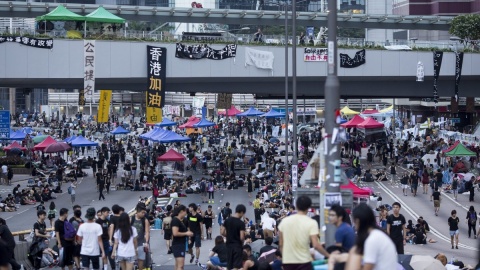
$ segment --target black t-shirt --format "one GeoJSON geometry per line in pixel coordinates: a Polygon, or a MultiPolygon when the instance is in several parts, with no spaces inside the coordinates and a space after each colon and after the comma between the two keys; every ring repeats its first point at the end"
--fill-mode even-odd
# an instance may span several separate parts
{"type": "Polygon", "coordinates": [[[0,225],[0,237],[6,244],[6,246],[13,249],[15,247],[16,243],[14,238],[10,230],[7,225],[0,225]]]}
{"type": "Polygon", "coordinates": [[[220,262],[227,262],[227,249],[225,244],[221,244],[214,246],[215,247],[211,250],[214,252],[218,255],[218,257],[220,260],[220,262]]]}
{"type": "MultiPolygon", "coordinates": [[[[172,220],[171,224],[171,228],[176,227],[178,227],[178,231],[184,233],[182,232],[187,232],[187,228],[183,222],[176,217],[173,217],[172,220]]],[[[184,244],[186,243],[185,236],[177,237],[179,236],[173,236],[172,246],[173,245],[186,245],[184,244]]]]}
{"type": "Polygon", "coordinates": [[[403,185],[407,185],[408,183],[408,178],[409,177],[405,176],[401,178],[401,184],[403,185]]]}
{"type": "Polygon", "coordinates": [[[441,196],[440,192],[436,191],[435,192],[434,191],[432,195],[433,199],[434,200],[440,200],[440,194],[441,196]]]}
{"type": "Polygon", "coordinates": [[[403,232],[402,225],[406,225],[406,221],[403,215],[399,214],[399,215],[400,216],[396,217],[392,214],[387,217],[387,224],[390,224],[390,237],[394,240],[403,240],[403,232]]]}
{"type": "Polygon", "coordinates": [[[411,181],[412,185],[418,185],[419,181],[419,177],[418,174],[413,174],[415,175],[411,175],[411,181]]]}
{"type": "Polygon", "coordinates": [[[232,210],[228,207],[224,207],[222,211],[222,216],[224,220],[225,220],[231,216],[232,214],[232,210]]]}
{"type": "Polygon", "coordinates": [[[443,174],[441,172],[437,172],[435,175],[435,177],[438,183],[441,183],[443,178],[443,174]]]}
{"type": "Polygon", "coordinates": [[[240,233],[241,231],[245,231],[245,223],[240,219],[235,217],[231,217],[227,219],[223,225],[225,228],[227,233],[227,237],[226,244],[229,245],[235,245],[242,246],[243,242],[240,238],[240,233]]]}
{"type": "Polygon", "coordinates": [[[190,212],[187,217],[188,223],[188,228],[196,235],[200,235],[201,233],[202,227],[201,229],[201,224],[203,221],[203,216],[202,218],[201,214],[197,213],[195,215],[191,215],[190,212]]]}
{"type": "Polygon", "coordinates": [[[368,154],[367,152],[367,160],[368,162],[372,162],[373,160],[373,155],[370,151],[368,154]]]}
{"type": "Polygon", "coordinates": [[[44,235],[48,234],[46,232],[46,224],[45,222],[41,223],[37,221],[34,225],[33,227],[34,231],[37,230],[40,234],[44,235]]]}
{"type": "MultiPolygon", "coordinates": [[[[114,228],[113,226],[113,231],[115,232],[118,226],[119,216],[111,215],[110,218],[110,225],[113,224],[114,228]]],[[[113,238],[113,234],[112,237],[113,238]]],[[[111,239],[113,240],[115,239],[111,239]]]]}
{"type": "Polygon", "coordinates": [[[458,230],[459,219],[460,218],[456,217],[455,218],[449,217],[448,222],[449,226],[449,230],[452,231],[454,231],[458,230]]]}
{"type": "Polygon", "coordinates": [[[60,236],[60,240],[63,247],[64,246],[67,244],[73,243],[73,240],[67,241],[69,240],[65,240],[64,235],[65,234],[64,229],[64,221],[57,219],[54,224],[55,232],[58,232],[60,236]]]}
{"type": "Polygon", "coordinates": [[[213,210],[209,215],[208,210],[206,210],[204,214],[203,221],[203,222],[205,225],[209,225],[211,228],[212,224],[213,218],[214,215],[213,210]]]}
{"type": "Polygon", "coordinates": [[[102,239],[105,240],[109,240],[108,231],[110,223],[108,219],[103,220],[99,218],[97,220],[96,218],[96,223],[100,225],[101,225],[102,229],[102,239]]]}
{"type": "Polygon", "coordinates": [[[259,250],[260,257],[262,253],[270,251],[274,249],[276,249],[276,248],[270,245],[265,245],[267,246],[263,246],[260,250],[260,252],[259,250]]]}

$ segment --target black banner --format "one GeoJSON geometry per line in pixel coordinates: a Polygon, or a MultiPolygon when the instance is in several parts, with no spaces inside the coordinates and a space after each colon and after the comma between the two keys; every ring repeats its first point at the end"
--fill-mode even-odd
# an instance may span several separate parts
{"type": "Polygon", "coordinates": [[[438,98],[437,81],[439,77],[441,67],[443,56],[443,52],[441,51],[435,51],[433,54],[434,58],[433,59],[434,68],[433,66],[434,76],[434,90],[433,97],[435,104],[438,103],[438,98]]]}
{"type": "Polygon", "coordinates": [[[354,58],[350,58],[348,54],[344,54],[340,53],[340,67],[347,68],[353,68],[357,67],[366,63],[366,52],[364,48],[363,50],[357,51],[355,54],[354,58]]]}
{"type": "Polygon", "coordinates": [[[86,101],[85,100],[85,90],[83,89],[79,89],[79,96],[78,105],[81,106],[85,106],[86,101]]]}
{"type": "Polygon", "coordinates": [[[192,42],[192,41],[199,42],[208,42],[206,43],[213,42],[222,41],[223,39],[222,33],[205,33],[187,32],[183,32],[182,35],[182,41],[185,42],[189,41],[192,42]]]}
{"type": "Polygon", "coordinates": [[[229,58],[232,58],[236,56],[236,52],[237,46],[236,44],[230,44],[226,45],[223,49],[219,50],[212,49],[212,48],[205,44],[199,45],[185,45],[177,42],[176,47],[176,51],[175,56],[176,58],[189,59],[196,60],[205,58],[215,60],[221,60],[229,58]]]}
{"type": "Polygon", "coordinates": [[[32,47],[48,49],[52,49],[53,47],[53,39],[40,39],[28,37],[14,36],[0,36],[0,44],[6,42],[15,42],[24,45],[32,47]]]}
{"type": "Polygon", "coordinates": [[[147,94],[147,107],[161,108],[164,106],[166,70],[166,48],[161,47],[147,46],[147,83],[148,87],[147,94]]]}
{"type": "Polygon", "coordinates": [[[455,97],[458,102],[459,96],[458,94],[459,90],[459,86],[461,78],[462,69],[463,63],[463,59],[464,53],[462,52],[455,52],[456,59],[455,64],[455,97]]]}

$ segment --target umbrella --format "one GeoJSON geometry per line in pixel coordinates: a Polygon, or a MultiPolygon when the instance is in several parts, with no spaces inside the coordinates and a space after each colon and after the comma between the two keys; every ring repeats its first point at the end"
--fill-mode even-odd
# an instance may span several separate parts
{"type": "Polygon", "coordinates": [[[8,155],[18,155],[22,153],[22,150],[18,148],[13,148],[9,150],[7,154],[8,155]]]}
{"type": "Polygon", "coordinates": [[[467,181],[470,180],[473,176],[476,179],[475,175],[471,173],[458,173],[459,177],[467,181]]]}
{"type": "Polygon", "coordinates": [[[413,255],[411,259],[410,265],[413,269],[418,270],[436,270],[443,269],[445,268],[442,263],[438,260],[430,256],[420,255],[413,255]]]}
{"type": "Polygon", "coordinates": [[[68,150],[71,148],[67,143],[63,142],[58,142],[50,145],[45,148],[44,153],[52,153],[63,152],[68,150]]]}
{"type": "Polygon", "coordinates": [[[43,142],[48,136],[49,135],[39,135],[41,136],[36,136],[33,138],[33,142],[36,144],[43,142]]]}
{"type": "Polygon", "coordinates": [[[268,141],[271,143],[275,143],[279,142],[279,139],[277,138],[272,138],[268,141]]]}
{"type": "Polygon", "coordinates": [[[413,255],[409,255],[399,254],[398,257],[398,263],[403,266],[405,270],[414,270],[410,264],[411,260],[413,255]]]}

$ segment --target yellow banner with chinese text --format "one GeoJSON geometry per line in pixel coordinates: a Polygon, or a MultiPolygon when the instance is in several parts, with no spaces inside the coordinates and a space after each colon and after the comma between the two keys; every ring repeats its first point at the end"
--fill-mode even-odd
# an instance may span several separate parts
{"type": "MultiPolygon", "coordinates": [[[[146,112],[146,123],[149,124],[155,124],[161,122],[162,122],[163,118],[162,117],[162,109],[160,108],[148,106],[148,104],[147,103],[146,112]]],[[[148,92],[146,92],[147,98],[148,100],[148,92]]]]}
{"type": "Polygon", "coordinates": [[[100,93],[100,97],[99,101],[97,122],[100,123],[107,123],[109,118],[110,105],[112,97],[112,91],[110,90],[101,90],[100,93]]]}

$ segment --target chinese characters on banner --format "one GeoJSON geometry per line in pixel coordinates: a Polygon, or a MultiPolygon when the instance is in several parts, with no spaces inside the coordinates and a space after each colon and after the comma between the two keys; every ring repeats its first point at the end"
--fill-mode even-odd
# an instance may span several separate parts
{"type": "Polygon", "coordinates": [[[328,52],[327,48],[304,48],[304,61],[307,62],[326,62],[328,57],[328,52]]]}
{"type": "Polygon", "coordinates": [[[354,57],[352,59],[348,54],[344,54],[340,53],[340,67],[345,68],[355,68],[366,63],[366,53],[365,49],[356,52],[354,57]]]}
{"type": "Polygon", "coordinates": [[[146,109],[146,123],[149,124],[154,124],[162,122],[163,118],[162,108],[151,107],[147,106],[146,109]]]}
{"type": "Polygon", "coordinates": [[[164,98],[165,96],[165,91],[166,65],[166,48],[150,46],[147,46],[147,83],[148,87],[147,94],[147,107],[162,108],[165,102],[164,98]]]}
{"type": "Polygon", "coordinates": [[[53,39],[41,39],[29,37],[11,36],[0,36],[0,44],[6,42],[14,42],[23,45],[37,48],[52,49],[53,49],[53,39]]]}
{"type": "Polygon", "coordinates": [[[101,90],[100,93],[99,103],[98,110],[97,122],[100,123],[107,123],[108,121],[109,116],[110,106],[112,95],[112,91],[110,90],[101,90]]]}
{"type": "Polygon", "coordinates": [[[233,94],[223,93],[219,93],[217,99],[217,109],[230,109],[232,105],[232,102],[233,94]]]}
{"type": "Polygon", "coordinates": [[[87,103],[93,103],[93,97],[95,90],[95,40],[84,40],[84,76],[83,74],[84,80],[84,93],[85,99],[87,103]]]}
{"type": "Polygon", "coordinates": [[[229,58],[233,58],[236,57],[237,44],[230,44],[226,45],[223,49],[219,50],[214,49],[205,44],[199,45],[185,45],[177,42],[176,47],[175,57],[178,58],[189,59],[196,60],[204,58],[214,60],[221,60],[229,58]]]}

